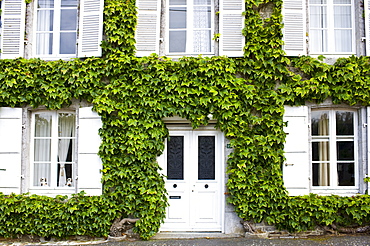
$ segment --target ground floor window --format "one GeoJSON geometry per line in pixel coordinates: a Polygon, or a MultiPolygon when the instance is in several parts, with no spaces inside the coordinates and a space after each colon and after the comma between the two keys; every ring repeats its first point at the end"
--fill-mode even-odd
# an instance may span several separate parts
{"type": "Polygon", "coordinates": [[[31,182],[33,186],[38,187],[44,186],[52,188],[61,187],[74,187],[75,174],[76,136],[76,116],[75,112],[48,111],[32,112],[32,134],[31,141],[32,145],[31,154],[31,182]]]}
{"type": "Polygon", "coordinates": [[[358,185],[357,175],[358,171],[357,160],[358,143],[357,138],[357,112],[354,110],[321,109],[319,110],[312,110],[311,115],[311,147],[312,187],[328,187],[333,188],[346,186],[353,187],[358,185]]]}

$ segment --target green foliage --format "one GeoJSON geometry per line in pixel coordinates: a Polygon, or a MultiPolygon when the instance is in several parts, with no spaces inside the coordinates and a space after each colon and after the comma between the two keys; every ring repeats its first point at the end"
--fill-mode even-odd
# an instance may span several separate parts
{"type": "Polygon", "coordinates": [[[339,59],[334,65],[327,65],[319,59],[304,57],[290,59],[285,57],[282,48],[282,33],[281,0],[246,0],[244,33],[246,37],[245,54],[243,58],[212,57],[186,57],[173,61],[165,57],[154,56],[139,58],[134,57],[136,10],[134,1],[106,0],[104,18],[105,39],[102,45],[104,52],[104,58],[77,59],[66,61],[45,61],[38,59],[0,60],[0,105],[13,107],[29,105],[35,108],[42,105],[53,110],[68,106],[74,98],[92,103],[102,119],[103,125],[100,134],[102,141],[99,154],[103,162],[103,176],[104,194],[99,197],[77,194],[69,198],[60,196],[53,198],[26,194],[22,195],[0,195],[0,236],[12,237],[21,234],[61,237],[76,235],[106,236],[113,220],[118,217],[132,216],[140,219],[134,229],[146,240],[155,234],[164,218],[167,203],[163,177],[159,173],[156,157],[162,153],[168,132],[161,118],[177,115],[190,120],[194,128],[207,124],[209,113],[217,120],[217,128],[224,132],[234,150],[228,158],[228,201],[233,204],[238,215],[245,220],[263,221],[291,231],[307,230],[317,225],[329,225],[333,223],[344,226],[351,224],[369,224],[370,199],[367,195],[348,197],[310,195],[299,197],[289,197],[283,184],[281,167],[284,159],[283,149],[285,140],[283,116],[284,104],[301,105],[307,101],[320,102],[331,97],[334,103],[369,105],[369,80],[370,60],[366,57],[352,57],[339,59]],[[260,11],[268,6],[273,7],[270,16],[262,18],[260,11]]]}

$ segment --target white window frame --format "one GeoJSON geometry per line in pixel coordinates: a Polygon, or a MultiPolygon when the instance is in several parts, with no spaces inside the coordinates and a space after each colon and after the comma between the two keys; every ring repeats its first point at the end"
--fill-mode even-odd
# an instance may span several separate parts
{"type": "Polygon", "coordinates": [[[165,30],[166,34],[165,51],[168,56],[172,56],[195,55],[214,55],[215,53],[214,49],[215,43],[213,39],[214,34],[216,30],[215,29],[215,0],[211,0],[211,38],[210,42],[211,42],[211,52],[193,52],[193,33],[195,29],[193,26],[193,21],[194,17],[193,14],[194,4],[194,0],[188,0],[186,5],[172,5],[178,7],[186,7],[186,28],[180,30],[186,30],[186,39],[187,39],[185,52],[169,52],[169,34],[170,30],[169,25],[170,24],[169,17],[170,17],[169,10],[170,5],[168,0],[166,6],[166,25],[165,30]]]}
{"type": "MultiPolygon", "coordinates": [[[[78,47],[77,48],[78,36],[78,22],[80,18],[80,14],[79,10],[80,6],[80,1],[78,0],[77,7],[65,7],[61,8],[61,0],[54,0],[54,8],[49,8],[54,10],[53,31],[49,32],[53,34],[53,43],[52,54],[37,54],[37,25],[38,13],[37,15],[38,10],[37,6],[38,4],[38,0],[34,0],[34,16],[35,16],[33,24],[34,29],[33,34],[33,39],[35,43],[33,46],[33,50],[32,52],[36,58],[43,58],[52,60],[56,59],[65,58],[73,58],[77,57],[77,53],[78,47]],[[60,29],[60,17],[62,9],[77,9],[76,32],[76,45],[74,54],[60,54],[60,33],[62,32],[60,29]]],[[[40,31],[41,33],[45,33],[47,31],[40,31]]],[[[47,9],[46,7],[42,9],[47,9]]]]}
{"type": "MultiPolygon", "coordinates": [[[[359,192],[359,186],[360,182],[359,177],[359,133],[359,114],[358,110],[354,109],[342,108],[311,108],[311,117],[312,115],[312,111],[329,111],[329,137],[321,136],[312,136],[312,128],[310,135],[310,145],[312,149],[312,142],[321,142],[320,140],[328,139],[329,143],[329,153],[330,157],[329,161],[322,161],[330,164],[330,186],[313,186],[313,170],[312,172],[313,165],[312,150],[310,155],[311,185],[311,190],[315,193],[321,193],[338,194],[342,193],[349,194],[354,194],[359,192]],[[344,162],[347,161],[337,161],[337,149],[336,145],[337,141],[345,141],[346,139],[354,142],[354,169],[355,181],[354,186],[338,186],[337,163],[344,162]],[[353,137],[347,136],[336,136],[335,113],[338,111],[353,112],[354,135],[353,137]]],[[[314,162],[318,163],[317,161],[314,162]]]]}
{"type": "Polygon", "coordinates": [[[70,110],[57,110],[59,111],[42,110],[31,112],[31,125],[30,158],[30,181],[29,179],[30,190],[39,190],[35,193],[41,193],[46,190],[69,190],[68,194],[69,193],[74,193],[76,189],[76,185],[77,157],[77,120],[78,116],[76,111],[70,110]],[[35,147],[34,143],[35,137],[35,115],[39,113],[46,113],[52,115],[52,125],[51,127],[52,131],[50,139],[51,139],[51,168],[50,180],[47,180],[48,186],[35,186],[33,182],[34,180],[34,153],[35,147]],[[57,182],[57,174],[58,162],[57,158],[58,152],[58,141],[60,138],[58,135],[58,115],[61,113],[71,113],[75,115],[75,135],[72,139],[75,141],[74,148],[74,159],[72,163],[72,186],[58,187],[57,182]]]}
{"type": "MultiPolygon", "coordinates": [[[[310,50],[310,54],[313,55],[329,54],[330,55],[348,55],[355,54],[356,52],[356,40],[355,9],[355,5],[354,0],[351,0],[351,15],[352,27],[350,28],[352,31],[352,38],[351,42],[352,42],[351,52],[336,52],[335,49],[335,40],[334,29],[335,31],[334,24],[334,5],[333,0],[325,0],[328,2],[325,4],[310,4],[310,0],[308,0],[308,17],[310,20],[310,6],[327,6],[327,29],[328,47],[328,51],[322,52],[314,52],[310,50]]],[[[309,37],[311,37],[311,30],[315,29],[316,28],[311,28],[310,21],[309,23],[309,30],[310,34],[309,37]]],[[[349,4],[334,4],[337,5],[345,5],[347,6],[349,4]]],[[[315,30],[322,30],[322,28],[318,28],[315,30]]],[[[309,42],[311,47],[311,42],[309,42]]]]}

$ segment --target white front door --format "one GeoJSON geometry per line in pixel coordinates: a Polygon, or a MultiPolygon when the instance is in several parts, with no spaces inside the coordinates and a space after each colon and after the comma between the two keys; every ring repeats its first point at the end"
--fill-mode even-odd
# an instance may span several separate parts
{"type": "Polygon", "coordinates": [[[222,208],[223,191],[221,179],[223,171],[222,160],[223,156],[222,133],[214,130],[205,131],[189,130],[184,131],[170,131],[170,136],[166,142],[166,147],[164,152],[158,159],[166,177],[166,187],[168,194],[169,207],[167,207],[166,218],[159,231],[217,231],[222,232],[223,213],[222,208]]]}

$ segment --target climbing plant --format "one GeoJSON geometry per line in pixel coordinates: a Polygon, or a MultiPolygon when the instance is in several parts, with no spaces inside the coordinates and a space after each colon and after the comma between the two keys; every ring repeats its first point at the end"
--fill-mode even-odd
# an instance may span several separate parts
{"type": "Polygon", "coordinates": [[[330,97],[334,103],[346,103],[350,105],[369,105],[370,87],[369,75],[370,61],[368,57],[352,57],[339,59],[334,65],[325,64],[319,59],[309,57],[289,58],[285,56],[282,47],[282,30],[281,0],[246,0],[245,25],[243,33],[246,37],[244,58],[213,57],[183,57],[176,61],[155,55],[141,58],[134,57],[136,10],[134,1],[105,0],[104,17],[105,40],[102,44],[104,52],[102,58],[77,59],[65,61],[45,61],[38,59],[28,59],[0,60],[0,106],[18,107],[28,105],[34,108],[41,106],[54,110],[69,106],[75,98],[94,104],[94,109],[101,117],[103,125],[99,132],[102,139],[99,154],[103,162],[103,176],[104,194],[100,196],[85,196],[82,192],[71,197],[59,196],[54,198],[25,194],[0,195],[0,235],[10,237],[25,234],[49,237],[65,237],[73,235],[107,236],[110,226],[115,218],[131,216],[140,219],[133,228],[145,240],[156,234],[164,217],[167,204],[163,178],[155,158],[162,153],[168,131],[161,118],[177,115],[190,120],[193,128],[208,124],[208,115],[212,114],[217,121],[217,126],[230,141],[233,151],[228,158],[228,201],[235,206],[236,213],[245,220],[257,222],[265,221],[282,229],[293,231],[307,230],[317,225],[324,226],[334,224],[341,226],[369,224],[370,198],[366,195],[347,197],[310,195],[298,197],[289,197],[283,184],[281,167],[284,160],[283,150],[285,138],[283,127],[284,104],[303,105],[306,101],[321,102],[330,97]]]}

